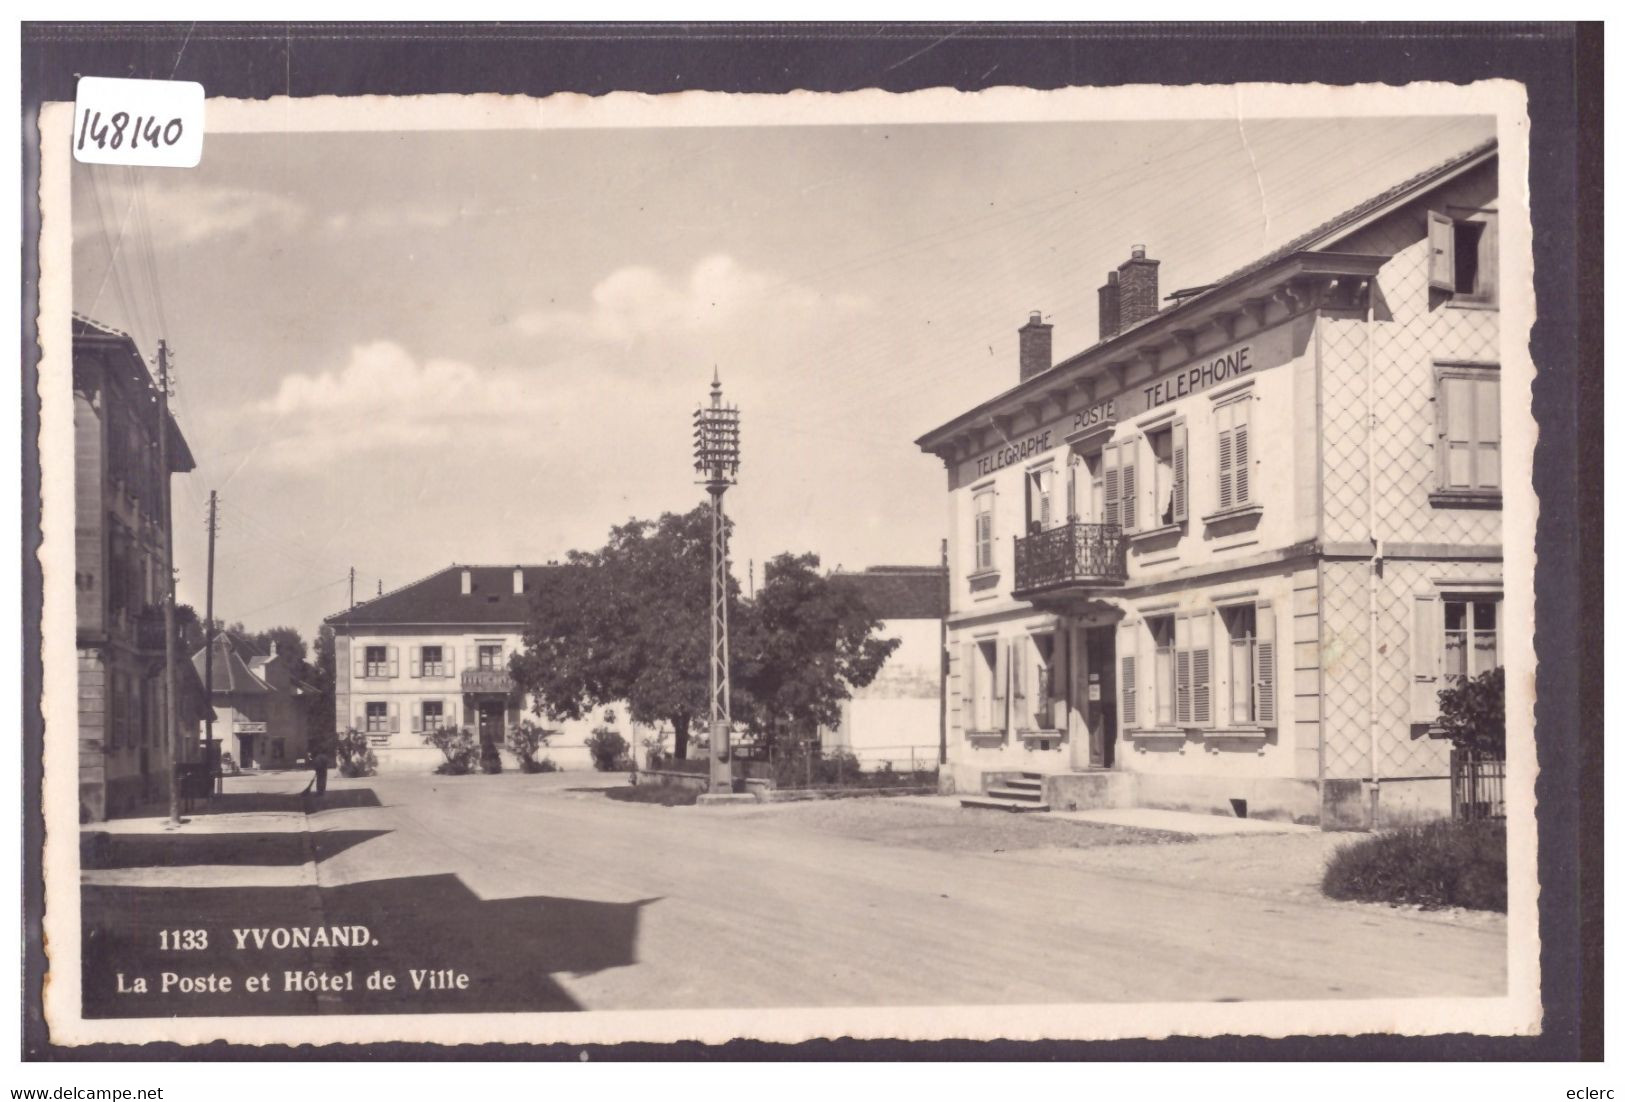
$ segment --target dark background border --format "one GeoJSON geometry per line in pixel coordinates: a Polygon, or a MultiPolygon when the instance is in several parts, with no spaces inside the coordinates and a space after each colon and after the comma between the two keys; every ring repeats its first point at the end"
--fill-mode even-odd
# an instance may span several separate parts
{"type": "Polygon", "coordinates": [[[24,898],[23,1059],[50,1060],[606,1059],[610,1060],[1097,1059],[1277,1060],[1602,1059],[1602,30],[1600,24],[756,24],[24,23],[21,44],[23,106],[22,421],[24,898]],[[40,783],[42,754],[37,363],[38,104],[72,99],[79,74],[200,80],[210,96],[242,97],[479,92],[741,91],[1034,87],[1275,81],[1336,84],[1510,78],[1527,86],[1531,123],[1530,171],[1537,313],[1530,344],[1537,370],[1532,406],[1540,428],[1533,479],[1541,502],[1536,575],[1537,718],[1541,965],[1544,1032],[1539,1038],[1233,1038],[1106,1042],[812,1042],[800,1045],[433,1046],[417,1044],[308,1046],[51,1045],[40,1013],[43,977],[40,783]]]}

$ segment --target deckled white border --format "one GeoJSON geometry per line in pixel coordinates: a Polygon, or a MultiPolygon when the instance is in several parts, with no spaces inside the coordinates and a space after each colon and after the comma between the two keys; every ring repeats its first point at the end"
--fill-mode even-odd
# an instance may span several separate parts
{"type": "Polygon", "coordinates": [[[1489,81],[1463,86],[1436,83],[1350,87],[1265,85],[955,92],[752,95],[690,92],[664,96],[618,93],[602,97],[420,96],[207,101],[210,134],[320,131],[826,125],[1483,114],[1498,118],[1502,296],[1505,637],[1508,678],[1508,993],[1505,997],[1214,1004],[1194,1003],[453,1014],[83,1020],[80,1005],[75,625],[71,334],[70,104],[48,104],[41,114],[41,422],[44,625],[46,947],[51,960],[44,1007],[55,1043],[229,1040],[243,1043],[420,1042],[601,1043],[749,1038],[785,1042],[816,1038],[1122,1039],[1177,1035],[1534,1034],[1540,1023],[1533,730],[1533,538],[1538,507],[1531,481],[1536,428],[1526,400],[1534,371],[1527,344],[1534,314],[1528,187],[1528,121],[1524,88],[1512,81],[1489,81]]]}

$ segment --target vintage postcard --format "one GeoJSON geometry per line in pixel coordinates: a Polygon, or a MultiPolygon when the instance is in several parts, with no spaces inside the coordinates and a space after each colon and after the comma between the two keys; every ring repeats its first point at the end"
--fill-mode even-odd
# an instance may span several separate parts
{"type": "Polygon", "coordinates": [[[1503,80],[1464,86],[1235,86],[779,95],[186,99],[122,111],[115,86],[91,110],[50,103],[40,118],[47,1017],[52,1042],[564,1042],[1537,1033],[1541,1024],[1534,799],[1532,288],[1527,115],[1522,87],[1503,80]]]}

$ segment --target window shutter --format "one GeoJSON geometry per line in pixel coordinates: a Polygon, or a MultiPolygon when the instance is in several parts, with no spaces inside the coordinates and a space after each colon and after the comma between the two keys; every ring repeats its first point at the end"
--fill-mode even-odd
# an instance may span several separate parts
{"type": "Polygon", "coordinates": [[[1500,488],[1499,378],[1486,377],[1474,381],[1475,434],[1477,443],[1475,459],[1475,486],[1482,488],[1500,488]]]}
{"type": "Polygon", "coordinates": [[[996,655],[993,688],[993,698],[994,706],[993,723],[996,729],[1006,732],[1009,722],[1007,686],[1008,687],[1010,647],[1008,641],[1001,641],[996,644],[996,655]]]}
{"type": "Polygon", "coordinates": [[[1175,702],[1176,722],[1181,725],[1192,724],[1192,672],[1190,642],[1190,617],[1178,616],[1175,625],[1175,653],[1176,671],[1175,702]]]}
{"type": "Polygon", "coordinates": [[[352,644],[354,660],[354,677],[363,680],[366,676],[366,648],[358,644],[352,644]]]}
{"type": "Polygon", "coordinates": [[[1448,292],[1454,292],[1456,285],[1454,264],[1455,254],[1455,226],[1453,220],[1441,212],[1429,211],[1428,216],[1429,259],[1429,287],[1448,292]]]}
{"type": "Polygon", "coordinates": [[[367,727],[365,711],[364,709],[355,713],[354,722],[354,728],[358,731],[365,731],[367,727]]]}
{"type": "Polygon", "coordinates": [[[1436,722],[1439,714],[1438,696],[1442,658],[1442,613],[1438,597],[1434,594],[1416,594],[1413,601],[1413,624],[1411,640],[1412,683],[1410,707],[1411,723],[1431,725],[1436,722]]]}
{"type": "Polygon", "coordinates": [[[477,665],[477,654],[474,646],[470,645],[464,647],[464,661],[463,665],[465,669],[475,669],[477,665]]]}
{"type": "Polygon", "coordinates": [[[1058,626],[1053,637],[1051,657],[1049,686],[1050,690],[1050,701],[1053,707],[1052,726],[1064,730],[1066,726],[1067,687],[1069,666],[1067,651],[1068,632],[1063,628],[1058,626]]]}
{"type": "Polygon", "coordinates": [[[1219,484],[1218,505],[1221,510],[1231,507],[1235,503],[1234,480],[1234,459],[1232,425],[1232,406],[1221,406],[1216,412],[1218,451],[1218,480],[1219,484]]]}
{"type": "Polygon", "coordinates": [[[1137,527],[1136,458],[1136,441],[1130,440],[1120,445],[1120,480],[1122,528],[1126,531],[1131,531],[1137,527]]]}
{"type": "Polygon", "coordinates": [[[442,658],[445,676],[455,676],[457,671],[455,662],[456,646],[455,641],[447,641],[442,644],[442,658]]]}
{"type": "Polygon", "coordinates": [[[1186,422],[1182,418],[1175,421],[1171,428],[1172,501],[1173,520],[1177,523],[1187,520],[1188,512],[1187,467],[1188,436],[1186,422]]]}
{"type": "Polygon", "coordinates": [[[409,649],[409,677],[418,678],[422,676],[422,647],[412,645],[409,649]]]}
{"type": "Polygon", "coordinates": [[[421,733],[424,729],[424,725],[423,706],[421,702],[414,702],[412,714],[412,731],[416,733],[421,733]]]}
{"type": "Polygon", "coordinates": [[[1190,617],[1191,635],[1191,687],[1192,693],[1191,722],[1199,726],[1208,726],[1212,724],[1212,616],[1209,612],[1190,617]]]}
{"type": "Polygon", "coordinates": [[[398,677],[398,647],[391,646],[387,648],[387,675],[392,678],[398,677]]]}
{"type": "Polygon", "coordinates": [[[1262,726],[1274,726],[1277,722],[1276,690],[1275,625],[1272,606],[1267,602],[1259,602],[1255,608],[1256,645],[1254,659],[1254,696],[1256,712],[1253,720],[1262,726]]]}
{"type": "Polygon", "coordinates": [[[1234,495],[1235,504],[1241,505],[1250,502],[1250,466],[1248,440],[1249,428],[1250,400],[1233,403],[1234,495]]]}
{"type": "Polygon", "coordinates": [[[1104,492],[1104,524],[1118,527],[1122,524],[1120,503],[1121,495],[1121,486],[1119,466],[1120,453],[1118,445],[1113,444],[1102,448],[1102,465],[1104,492]]]}
{"type": "Polygon", "coordinates": [[[1118,635],[1121,669],[1119,692],[1119,725],[1125,728],[1135,728],[1139,726],[1139,690],[1137,640],[1137,624],[1126,623],[1120,627],[1118,635]]]}
{"type": "Polygon", "coordinates": [[[1034,725],[1027,706],[1026,676],[1030,658],[1030,643],[1024,636],[1011,641],[1011,676],[1013,712],[1016,727],[1020,729],[1030,728],[1034,725]]]}
{"type": "Polygon", "coordinates": [[[399,732],[399,724],[400,720],[397,703],[392,701],[386,703],[386,707],[388,718],[388,728],[391,734],[399,732]]]}
{"type": "Polygon", "coordinates": [[[961,718],[963,730],[967,732],[977,728],[976,703],[976,666],[979,661],[976,643],[968,643],[961,647],[961,667],[960,676],[961,698],[961,718]]]}
{"type": "Polygon", "coordinates": [[[1452,376],[1441,380],[1441,393],[1443,397],[1445,485],[1451,487],[1470,488],[1475,485],[1473,466],[1474,385],[1473,380],[1452,376]]]}

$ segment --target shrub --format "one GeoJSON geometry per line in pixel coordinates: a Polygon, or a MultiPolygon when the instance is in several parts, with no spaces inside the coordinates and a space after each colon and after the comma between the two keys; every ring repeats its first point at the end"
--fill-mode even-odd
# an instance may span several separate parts
{"type": "Polygon", "coordinates": [[[599,771],[622,771],[630,769],[631,763],[628,753],[629,746],[626,740],[617,732],[606,727],[595,728],[585,744],[591,755],[595,769],[599,771]]]}
{"type": "Polygon", "coordinates": [[[1461,822],[1445,820],[1385,832],[1339,848],[1328,862],[1322,881],[1322,892],[1335,899],[1417,905],[1429,909],[1451,906],[1505,912],[1507,904],[1506,826],[1500,821],[1461,822]]]}
{"type": "Polygon", "coordinates": [[[1444,734],[1457,749],[1471,751],[1497,758],[1505,758],[1505,668],[1499,667],[1439,692],[1440,711],[1439,724],[1444,734]]]}
{"type": "Polygon", "coordinates": [[[463,775],[473,772],[480,754],[471,733],[463,728],[446,725],[424,736],[424,741],[436,747],[443,754],[444,760],[433,772],[442,775],[463,775]]]}
{"type": "Polygon", "coordinates": [[[555,771],[557,767],[548,759],[544,759],[546,767],[534,757],[538,750],[544,748],[554,733],[528,720],[522,720],[509,736],[509,744],[518,758],[521,771],[525,773],[550,772],[555,771]]]}
{"type": "Polygon", "coordinates": [[[332,752],[329,757],[336,757],[338,770],[341,776],[349,778],[373,776],[376,772],[377,760],[364,732],[352,727],[310,745],[311,754],[322,752],[326,747],[321,744],[331,739],[332,752]]]}

